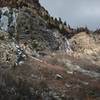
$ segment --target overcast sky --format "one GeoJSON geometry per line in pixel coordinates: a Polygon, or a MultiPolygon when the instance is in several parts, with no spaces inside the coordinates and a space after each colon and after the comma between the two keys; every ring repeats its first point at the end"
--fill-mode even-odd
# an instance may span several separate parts
{"type": "Polygon", "coordinates": [[[68,23],[73,27],[82,26],[87,26],[91,29],[93,29],[100,28],[100,0],[40,0],[41,4],[47,9],[52,16],[56,17],[60,17],[68,23]]]}

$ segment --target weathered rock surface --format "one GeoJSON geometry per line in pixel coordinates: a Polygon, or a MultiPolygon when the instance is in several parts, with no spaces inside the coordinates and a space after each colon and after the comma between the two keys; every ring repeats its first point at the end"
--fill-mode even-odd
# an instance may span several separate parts
{"type": "Polygon", "coordinates": [[[43,17],[43,15],[47,15],[49,13],[39,4],[39,0],[0,0],[0,37],[0,100],[100,100],[100,58],[99,38],[95,35],[94,37],[84,32],[78,34],[74,34],[75,36],[71,34],[70,41],[66,38],[64,34],[62,35],[58,29],[53,27],[53,28],[48,27],[47,21],[43,17]],[[73,53],[72,51],[73,48],[73,53]]]}
{"type": "Polygon", "coordinates": [[[67,51],[71,51],[71,49],[67,39],[62,35],[60,34],[58,30],[52,30],[47,28],[47,24],[45,20],[41,17],[38,15],[34,15],[33,10],[26,7],[24,7],[20,9],[12,8],[10,9],[6,7],[1,9],[1,30],[5,31],[9,33],[11,37],[12,37],[16,36],[15,37],[19,38],[19,42],[20,40],[26,42],[29,40],[33,41],[35,40],[42,46],[44,50],[48,50],[53,51],[62,50],[66,52],[67,51]],[[7,13],[7,15],[4,14],[7,13]]]}

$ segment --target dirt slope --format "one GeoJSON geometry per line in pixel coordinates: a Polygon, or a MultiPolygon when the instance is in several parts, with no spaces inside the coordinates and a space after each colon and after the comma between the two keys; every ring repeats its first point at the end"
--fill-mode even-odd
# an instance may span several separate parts
{"type": "MultiPolygon", "coordinates": [[[[67,62],[67,67],[64,63],[62,64],[52,64],[49,58],[49,61],[44,60],[40,60],[36,58],[31,58],[29,57],[27,61],[23,64],[19,66],[14,66],[10,67],[10,66],[3,63],[0,63],[0,100],[23,100],[34,100],[72,100],[70,99],[76,100],[74,99],[81,100],[99,100],[100,98],[100,84],[99,86],[100,81],[100,77],[98,76],[94,78],[94,74],[93,73],[93,77],[88,74],[84,74],[84,73],[77,70],[73,70],[73,71],[67,68],[69,62],[67,62]]],[[[97,68],[99,71],[100,69],[98,66],[94,68],[96,69],[95,71],[93,68],[89,69],[89,71],[94,71],[98,73],[97,68]]],[[[77,62],[77,59],[71,66],[75,68],[75,62],[77,62]]],[[[84,60],[80,60],[81,65],[83,61],[84,60]]],[[[89,67],[87,64],[87,68],[89,67]]],[[[67,60],[69,58],[68,56],[67,60]]],[[[72,59],[71,56],[70,59],[72,59]]],[[[76,63],[79,64],[79,63],[80,62],[76,63]]]]}

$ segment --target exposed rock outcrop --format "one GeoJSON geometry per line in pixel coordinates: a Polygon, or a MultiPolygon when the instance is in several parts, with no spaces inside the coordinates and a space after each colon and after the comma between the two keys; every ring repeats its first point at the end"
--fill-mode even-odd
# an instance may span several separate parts
{"type": "Polygon", "coordinates": [[[27,42],[29,40],[34,41],[32,40],[36,40],[39,44],[41,44],[44,49],[53,51],[60,50],[66,51],[65,52],[69,50],[71,51],[70,44],[69,46],[68,41],[57,29],[55,31],[55,29],[53,30],[48,28],[47,25],[46,21],[43,18],[36,14],[34,14],[34,10],[31,9],[27,7],[25,7],[18,9],[14,8],[10,8],[4,7],[5,8],[1,8],[1,28],[0,26],[1,30],[2,30],[9,33],[10,35],[10,37],[17,37],[15,38],[19,40],[17,41],[22,41],[27,42]]]}

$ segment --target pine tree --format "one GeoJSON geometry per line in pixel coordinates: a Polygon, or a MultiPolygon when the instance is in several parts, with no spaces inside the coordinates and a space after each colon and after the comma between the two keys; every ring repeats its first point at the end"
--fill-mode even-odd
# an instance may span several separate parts
{"type": "Polygon", "coordinates": [[[62,24],[62,21],[60,17],[59,18],[59,23],[62,24]]]}
{"type": "Polygon", "coordinates": [[[67,26],[66,20],[64,23],[65,26],[67,26]]]}

